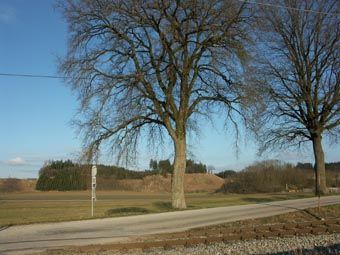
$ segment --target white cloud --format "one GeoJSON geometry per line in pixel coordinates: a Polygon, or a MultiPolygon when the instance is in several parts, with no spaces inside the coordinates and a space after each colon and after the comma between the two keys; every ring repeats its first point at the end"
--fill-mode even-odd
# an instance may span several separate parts
{"type": "Polygon", "coordinates": [[[16,157],[12,159],[10,159],[7,161],[5,162],[9,165],[28,165],[28,162],[22,158],[20,157],[16,157]]]}
{"type": "Polygon", "coordinates": [[[15,20],[15,12],[13,8],[8,6],[2,5],[0,5],[0,23],[10,24],[11,23],[15,20]]]}

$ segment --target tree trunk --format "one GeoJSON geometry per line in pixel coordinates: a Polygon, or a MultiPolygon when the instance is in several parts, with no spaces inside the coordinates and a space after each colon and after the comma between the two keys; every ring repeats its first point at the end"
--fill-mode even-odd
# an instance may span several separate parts
{"type": "Polygon", "coordinates": [[[325,168],[324,153],[322,147],[322,142],[321,144],[322,136],[320,135],[315,135],[312,140],[313,144],[313,147],[315,162],[314,168],[315,172],[315,194],[318,195],[326,194],[327,192],[326,181],[325,168]]]}
{"type": "Polygon", "coordinates": [[[174,144],[175,150],[174,169],[172,179],[172,207],[178,209],[184,209],[186,208],[186,204],[184,194],[184,177],[186,166],[186,141],[185,137],[175,139],[174,144]]]}

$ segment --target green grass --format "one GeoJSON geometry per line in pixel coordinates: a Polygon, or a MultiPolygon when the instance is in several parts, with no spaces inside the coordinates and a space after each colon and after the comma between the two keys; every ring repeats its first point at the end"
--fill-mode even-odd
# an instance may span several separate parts
{"type": "MultiPolygon", "coordinates": [[[[87,219],[91,218],[91,210],[90,191],[78,191],[74,192],[40,192],[0,194],[0,226],[16,224],[23,224],[87,219]]],[[[97,193],[97,200],[95,203],[94,218],[112,217],[150,213],[154,213],[172,211],[171,204],[171,194],[165,193],[150,193],[130,192],[102,191],[97,193]]],[[[194,209],[216,207],[238,205],[263,202],[310,197],[313,194],[302,194],[298,193],[292,194],[253,194],[243,195],[237,194],[229,194],[191,193],[186,195],[186,200],[188,209],[194,209]]]]}

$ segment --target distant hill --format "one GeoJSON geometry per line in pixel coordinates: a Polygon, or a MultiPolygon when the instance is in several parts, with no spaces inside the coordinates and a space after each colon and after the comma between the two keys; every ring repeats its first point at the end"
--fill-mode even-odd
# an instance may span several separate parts
{"type": "MultiPolygon", "coordinates": [[[[106,185],[102,185],[98,182],[98,189],[112,189],[128,191],[153,192],[171,192],[171,175],[169,174],[165,176],[157,174],[158,175],[153,175],[147,176],[142,179],[131,179],[119,180],[110,184],[113,186],[109,187],[106,185]]],[[[224,184],[224,179],[212,174],[196,173],[190,174],[185,174],[184,184],[184,188],[185,192],[214,192],[220,189],[224,184]]]]}

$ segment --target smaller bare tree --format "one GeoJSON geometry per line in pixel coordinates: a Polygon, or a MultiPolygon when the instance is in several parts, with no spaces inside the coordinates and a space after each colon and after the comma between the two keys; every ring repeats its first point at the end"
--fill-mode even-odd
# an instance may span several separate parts
{"type": "Polygon", "coordinates": [[[340,18],[330,13],[339,13],[340,7],[340,2],[336,0],[323,1],[315,0],[290,0],[281,2],[284,8],[259,8],[259,23],[257,48],[259,52],[254,73],[258,76],[253,79],[263,88],[265,83],[267,108],[262,117],[263,128],[259,130],[259,137],[262,144],[262,151],[275,147],[280,148],[293,145],[299,145],[304,142],[312,141],[315,161],[316,187],[316,194],[326,193],[325,163],[322,142],[323,135],[332,136],[338,139],[340,132],[340,75],[339,71],[340,65],[340,18]]]}

